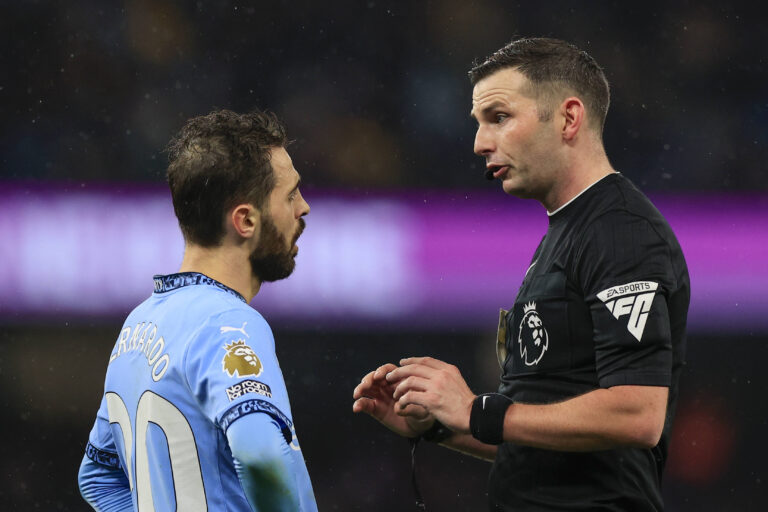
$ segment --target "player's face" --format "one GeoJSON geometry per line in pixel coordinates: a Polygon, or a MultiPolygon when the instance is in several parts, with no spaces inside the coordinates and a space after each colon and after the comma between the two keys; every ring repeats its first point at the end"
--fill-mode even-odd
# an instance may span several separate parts
{"type": "Polygon", "coordinates": [[[253,273],[262,281],[275,281],[290,276],[295,266],[295,257],[298,252],[297,241],[305,226],[303,218],[311,210],[299,191],[300,176],[293,166],[291,159],[284,148],[273,148],[271,154],[271,163],[275,177],[275,186],[267,200],[267,204],[261,217],[261,227],[257,246],[250,257],[253,273]]]}
{"type": "Polygon", "coordinates": [[[530,95],[529,81],[523,74],[511,67],[498,71],[478,82],[474,87],[472,115],[478,123],[473,152],[485,158],[487,167],[495,178],[501,179],[505,192],[521,197],[544,200],[550,192],[557,177],[559,143],[561,139],[553,121],[540,121],[536,100],[530,95]]]}

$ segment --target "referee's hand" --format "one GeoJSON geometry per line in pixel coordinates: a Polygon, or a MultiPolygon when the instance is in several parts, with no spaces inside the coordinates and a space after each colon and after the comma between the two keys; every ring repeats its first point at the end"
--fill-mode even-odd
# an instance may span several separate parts
{"type": "Polygon", "coordinates": [[[390,384],[396,384],[392,398],[396,401],[397,414],[410,416],[415,407],[423,408],[436,419],[454,432],[465,434],[470,433],[470,414],[475,396],[466,383],[457,367],[430,357],[412,357],[399,361],[402,366],[393,368],[385,377],[390,384]]]}
{"type": "Polygon", "coordinates": [[[353,392],[353,413],[366,413],[394,432],[404,437],[417,437],[430,428],[434,422],[434,418],[422,407],[414,405],[408,410],[408,415],[404,416],[393,395],[397,383],[388,381],[386,376],[398,367],[394,364],[388,363],[367,374],[353,392]]]}

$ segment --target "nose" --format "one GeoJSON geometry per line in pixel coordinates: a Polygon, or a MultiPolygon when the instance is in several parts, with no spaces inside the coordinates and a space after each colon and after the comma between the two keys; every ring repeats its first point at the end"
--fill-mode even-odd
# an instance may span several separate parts
{"type": "Polygon", "coordinates": [[[487,156],[495,151],[495,144],[489,127],[482,124],[477,129],[474,144],[474,153],[480,156],[487,156]]]}
{"type": "Polygon", "coordinates": [[[299,191],[298,193],[298,200],[299,198],[298,207],[298,217],[302,217],[310,213],[310,207],[307,202],[303,197],[299,191]]]}

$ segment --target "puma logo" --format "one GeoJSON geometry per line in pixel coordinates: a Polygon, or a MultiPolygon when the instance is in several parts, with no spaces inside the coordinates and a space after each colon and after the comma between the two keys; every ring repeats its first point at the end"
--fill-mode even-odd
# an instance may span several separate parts
{"type": "Polygon", "coordinates": [[[240,328],[228,326],[224,326],[220,327],[220,333],[222,334],[230,332],[239,332],[243,334],[246,338],[249,338],[249,336],[245,331],[245,327],[247,323],[248,322],[244,322],[242,326],[240,328]]]}

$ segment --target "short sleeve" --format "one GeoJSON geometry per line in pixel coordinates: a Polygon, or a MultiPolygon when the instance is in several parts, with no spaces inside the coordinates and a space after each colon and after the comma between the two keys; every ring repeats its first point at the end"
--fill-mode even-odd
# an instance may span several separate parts
{"type": "Polygon", "coordinates": [[[596,370],[600,386],[633,385],[669,386],[671,382],[672,358],[671,332],[667,300],[669,293],[675,286],[672,263],[668,245],[645,218],[622,211],[612,211],[598,219],[586,231],[577,255],[578,280],[587,302],[592,320],[596,370]]]}
{"type": "Polygon", "coordinates": [[[289,443],[292,424],[289,404],[282,374],[275,354],[273,334],[268,324],[256,311],[249,309],[234,309],[211,317],[195,335],[188,346],[185,358],[185,372],[189,386],[207,417],[225,432],[234,421],[249,414],[262,413],[271,417],[283,432],[289,443]]]}

